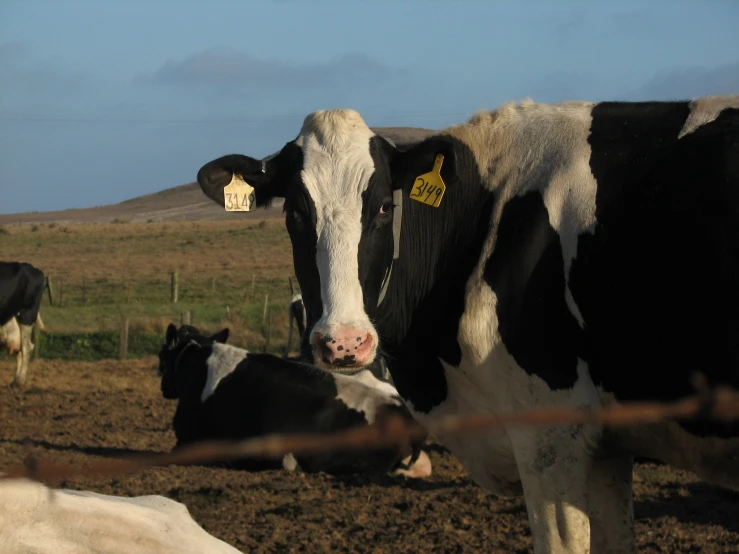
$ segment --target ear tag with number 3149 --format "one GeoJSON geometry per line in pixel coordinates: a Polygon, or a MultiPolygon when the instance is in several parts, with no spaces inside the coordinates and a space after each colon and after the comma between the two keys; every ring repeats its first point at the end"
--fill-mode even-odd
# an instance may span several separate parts
{"type": "Polygon", "coordinates": [[[245,181],[239,175],[233,175],[231,182],[223,188],[224,196],[224,206],[226,211],[249,211],[254,201],[255,197],[254,193],[255,189],[245,181]]]}
{"type": "Polygon", "coordinates": [[[446,186],[441,176],[440,172],[444,158],[443,154],[437,154],[432,171],[417,177],[408,198],[415,200],[433,207],[438,208],[445,192],[446,186]]]}

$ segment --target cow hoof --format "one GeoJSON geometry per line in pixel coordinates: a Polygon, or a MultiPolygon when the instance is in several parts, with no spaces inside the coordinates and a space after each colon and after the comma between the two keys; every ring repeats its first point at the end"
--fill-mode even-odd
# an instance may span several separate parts
{"type": "MultiPolygon", "coordinates": [[[[398,469],[393,472],[393,475],[398,475],[407,478],[422,478],[431,476],[432,472],[432,464],[426,452],[421,451],[417,460],[407,469],[398,469]]],[[[402,461],[407,464],[406,460],[409,460],[410,457],[402,461]]]]}
{"type": "Polygon", "coordinates": [[[26,379],[21,380],[17,380],[15,379],[10,383],[10,387],[15,388],[24,388],[26,383],[26,379]]]}
{"type": "Polygon", "coordinates": [[[282,465],[285,470],[292,472],[298,472],[302,471],[299,464],[294,456],[291,453],[284,456],[282,460],[282,465]]]}

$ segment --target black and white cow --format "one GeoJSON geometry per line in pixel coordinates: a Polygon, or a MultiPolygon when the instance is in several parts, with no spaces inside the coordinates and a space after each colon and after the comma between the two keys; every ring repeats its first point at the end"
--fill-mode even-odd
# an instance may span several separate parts
{"type": "Polygon", "coordinates": [[[45,284],[45,276],[43,272],[30,264],[21,262],[0,262],[0,347],[6,347],[12,355],[17,350],[16,367],[16,372],[11,385],[20,386],[25,385],[30,356],[35,345],[31,342],[33,326],[36,322],[43,331],[44,327],[39,311],[45,284]]]}
{"type": "MultiPolygon", "coordinates": [[[[309,331],[302,347],[320,366],[339,369],[370,364],[382,349],[398,391],[422,423],[432,416],[511,412],[542,405],[596,408],[630,400],[670,400],[693,393],[691,375],[701,371],[711,384],[739,385],[739,96],[668,102],[570,102],[548,105],[526,101],[479,114],[401,151],[372,132],[355,110],[318,111],[307,116],[298,137],[265,161],[232,154],[204,164],[197,177],[204,194],[223,206],[223,189],[236,175],[254,187],[258,207],[283,196],[296,273],[306,306],[309,331]],[[427,176],[437,162],[446,189],[437,207],[423,203],[438,179],[427,176]]],[[[647,425],[614,431],[591,425],[511,429],[437,437],[456,454],[476,482],[496,494],[524,494],[536,553],[633,552],[632,455],[641,455],[694,471],[709,482],[739,488],[739,426],[693,421],[647,425]]]]}
{"type": "MultiPolygon", "coordinates": [[[[229,333],[228,327],[211,336],[205,336],[192,326],[178,329],[171,323],[160,351],[158,373],[161,377],[161,392],[166,399],[179,399],[173,422],[178,446],[209,439],[242,439],[276,433],[324,433],[373,423],[380,412],[397,414],[411,422],[412,417],[393,387],[376,379],[369,371],[361,371],[354,376],[336,375],[308,365],[267,354],[257,354],[226,344],[229,333]]],[[[403,448],[386,448],[362,451],[331,452],[312,455],[287,455],[281,461],[255,458],[229,461],[232,467],[254,471],[284,467],[292,471],[297,467],[306,472],[322,471],[335,474],[350,472],[390,472],[412,478],[429,476],[431,472],[431,464],[427,454],[421,450],[422,441],[414,441],[403,448]]]]}

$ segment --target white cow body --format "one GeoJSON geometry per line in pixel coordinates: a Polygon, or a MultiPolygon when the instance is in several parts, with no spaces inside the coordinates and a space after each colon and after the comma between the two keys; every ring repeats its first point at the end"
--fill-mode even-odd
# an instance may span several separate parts
{"type": "Polygon", "coordinates": [[[158,495],[131,497],[110,496],[87,491],[78,491],[63,489],[53,490],[33,481],[20,479],[0,482],[0,551],[4,554],[221,554],[239,554],[238,550],[208,534],[193,519],[183,504],[158,495]]]}

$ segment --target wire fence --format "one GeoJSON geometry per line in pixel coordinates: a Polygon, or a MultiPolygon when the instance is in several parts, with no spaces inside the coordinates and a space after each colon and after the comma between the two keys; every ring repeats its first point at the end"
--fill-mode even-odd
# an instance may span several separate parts
{"type": "Polygon", "coordinates": [[[721,386],[710,390],[702,376],[695,381],[698,393],[674,402],[632,402],[599,409],[544,407],[507,414],[478,413],[464,416],[432,418],[425,427],[414,421],[408,421],[395,414],[379,414],[373,425],[351,428],[328,434],[291,434],[271,435],[243,440],[202,441],[168,453],[129,456],[113,459],[106,459],[81,465],[62,462],[27,454],[23,463],[0,476],[0,482],[7,479],[28,478],[53,487],[62,480],[83,476],[114,476],[162,466],[204,464],[247,457],[274,458],[289,454],[312,454],[330,451],[363,449],[402,445],[413,439],[458,433],[526,426],[574,425],[599,423],[606,427],[621,427],[675,420],[701,419],[722,422],[731,422],[739,419],[739,392],[732,388],[721,386]]]}

